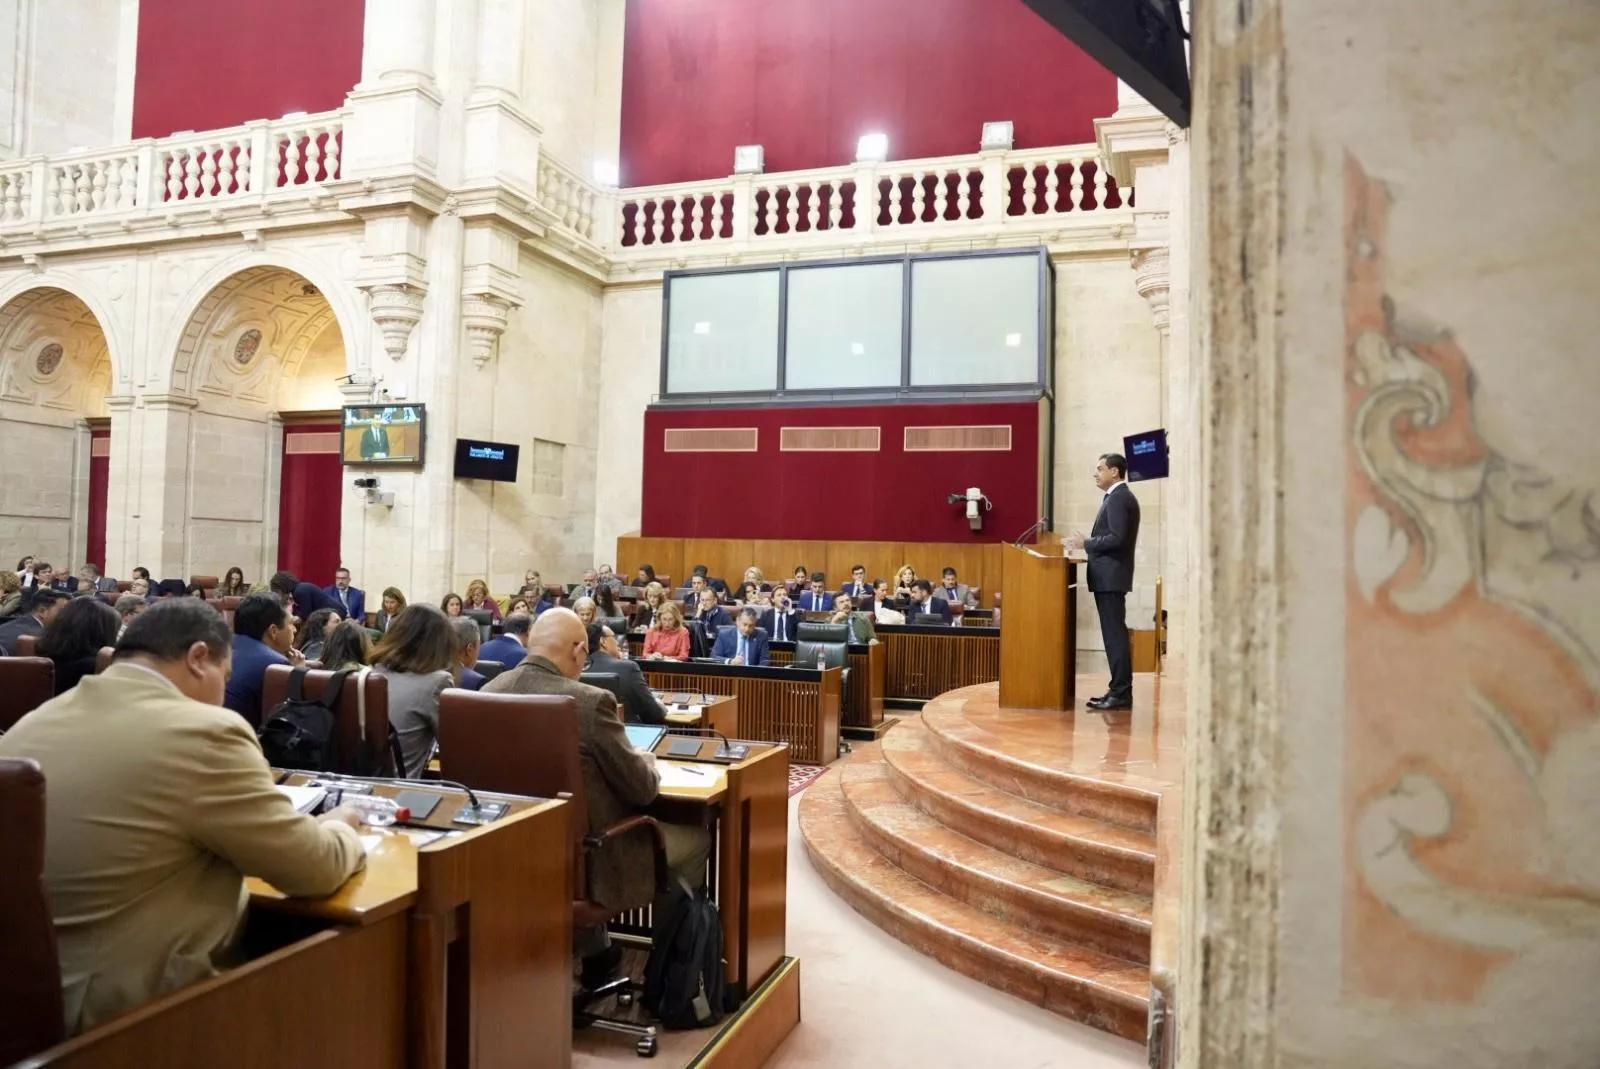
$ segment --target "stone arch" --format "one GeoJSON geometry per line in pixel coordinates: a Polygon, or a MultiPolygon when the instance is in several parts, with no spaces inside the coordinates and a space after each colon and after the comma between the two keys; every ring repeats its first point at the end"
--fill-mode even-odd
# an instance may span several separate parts
{"type": "Polygon", "coordinates": [[[73,273],[52,268],[23,275],[0,285],[0,326],[9,327],[29,310],[48,310],[48,305],[40,305],[41,300],[69,298],[81,305],[93,319],[103,338],[112,382],[120,382],[127,377],[131,347],[120,320],[113,314],[112,300],[85,279],[73,273]]]}
{"type": "MultiPolygon", "coordinates": [[[[344,347],[345,375],[365,368],[365,314],[360,293],[344,284],[330,269],[312,259],[286,250],[275,250],[271,253],[248,251],[227,258],[199,277],[177,306],[187,311],[164,330],[156,352],[160,360],[171,354],[167,369],[171,393],[197,397],[202,383],[196,376],[207,342],[238,344],[237,337],[252,328],[266,331],[261,323],[246,325],[226,322],[230,300],[276,288],[282,315],[274,326],[289,330],[274,342],[281,365],[275,370],[279,382],[285,371],[293,372],[322,331],[334,327],[344,347]],[[321,314],[313,316],[305,306],[299,310],[307,314],[296,317],[296,288],[310,285],[321,302],[321,314]]],[[[275,397],[257,397],[258,402],[273,405],[275,397]]],[[[272,314],[263,308],[262,317],[270,322],[272,314]]]]}
{"type": "Polygon", "coordinates": [[[76,292],[50,285],[35,285],[13,295],[0,306],[0,399],[7,407],[24,406],[50,422],[73,423],[78,417],[101,415],[114,378],[109,338],[103,321],[76,292]]]}

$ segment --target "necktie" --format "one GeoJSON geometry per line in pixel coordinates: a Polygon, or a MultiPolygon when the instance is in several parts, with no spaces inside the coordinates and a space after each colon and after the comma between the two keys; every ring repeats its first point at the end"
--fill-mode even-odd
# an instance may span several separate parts
{"type": "Polygon", "coordinates": [[[780,611],[776,612],[778,641],[786,641],[785,634],[785,614],[780,611]]]}
{"type": "Polygon", "coordinates": [[[853,618],[847,618],[847,631],[850,644],[858,644],[853,618]]]}
{"type": "Polygon", "coordinates": [[[744,637],[740,637],[738,647],[738,656],[741,662],[748,664],[747,647],[747,641],[744,637]]]}

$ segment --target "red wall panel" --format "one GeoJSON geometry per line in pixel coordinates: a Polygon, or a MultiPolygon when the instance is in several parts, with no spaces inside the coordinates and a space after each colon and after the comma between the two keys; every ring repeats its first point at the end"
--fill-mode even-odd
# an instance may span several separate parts
{"type": "Polygon", "coordinates": [[[332,585],[334,572],[340,564],[341,510],[343,471],[336,443],[340,428],[337,424],[285,427],[285,447],[281,472],[278,569],[291,572],[299,578],[323,586],[332,585]],[[332,434],[333,442],[327,452],[290,452],[286,445],[293,435],[332,434]]]}
{"type": "Polygon", "coordinates": [[[338,108],[360,76],[365,3],[357,0],[140,0],[134,99],[133,137],[163,137],[178,131],[218,129],[257,119],[275,119],[294,111],[316,112],[338,108]]]}
{"type": "Polygon", "coordinates": [[[644,185],[727,176],[736,144],[763,144],[768,172],[837,165],[853,161],[857,138],[868,131],[888,133],[892,158],[905,159],[975,152],[983,121],[1013,120],[1018,148],[1090,142],[1094,137],[1092,120],[1115,111],[1116,78],[1031,11],[1021,0],[628,0],[624,64],[621,166],[624,185],[644,185]]]}
{"type": "Polygon", "coordinates": [[[92,430],[91,435],[91,453],[89,463],[89,494],[87,520],[87,543],[84,559],[104,572],[106,550],[110,446],[110,430],[92,430]]]}
{"type": "Polygon", "coordinates": [[[641,535],[671,537],[990,543],[1015,538],[1040,517],[1040,402],[941,405],[876,405],[750,409],[651,409],[646,412],[641,535]],[[1013,446],[1009,452],[904,452],[903,431],[909,425],[1011,425],[1013,446]],[[780,431],[784,426],[881,427],[879,452],[781,452],[780,431]],[[665,430],[686,427],[757,427],[756,452],[665,452],[665,430]],[[962,505],[947,504],[946,494],[977,485],[993,502],[980,533],[970,530],[962,505]]]}

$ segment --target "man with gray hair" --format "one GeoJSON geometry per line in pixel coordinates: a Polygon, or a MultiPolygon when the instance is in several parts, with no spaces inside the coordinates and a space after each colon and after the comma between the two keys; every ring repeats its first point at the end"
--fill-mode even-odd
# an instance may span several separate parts
{"type": "MultiPolygon", "coordinates": [[[[578,682],[589,655],[589,635],[583,623],[569,608],[549,608],[531,626],[526,660],[519,666],[487,682],[484,693],[564,695],[575,698],[579,712],[579,750],[590,832],[599,832],[655,801],[660,781],[654,754],[633,749],[617,713],[616,700],[610,692],[578,682]]],[[[590,855],[588,871],[589,886],[576,892],[619,914],[651,903],[656,885],[652,828],[640,826],[608,840],[590,855]]],[[[703,828],[661,822],[657,824],[668,868],[693,889],[703,886],[710,845],[710,834],[703,828]]],[[[610,946],[604,926],[574,931],[574,950],[584,960],[581,979],[584,990],[593,990],[612,976],[621,960],[620,949],[610,946]]]]}
{"type": "Polygon", "coordinates": [[[478,655],[479,660],[500,662],[508,670],[517,667],[526,657],[528,637],[534,622],[533,617],[526,613],[519,612],[507,615],[502,622],[502,634],[482,645],[478,655]]]}
{"type": "Polygon", "coordinates": [[[121,620],[118,638],[120,639],[133,619],[146,609],[149,604],[146,599],[134,594],[124,594],[117,599],[114,607],[121,620]]]}
{"type": "Polygon", "coordinates": [[[467,617],[457,617],[450,621],[456,638],[460,665],[461,665],[459,688],[471,691],[480,690],[488,678],[476,671],[475,667],[480,658],[482,633],[480,625],[474,619],[467,617]]]}

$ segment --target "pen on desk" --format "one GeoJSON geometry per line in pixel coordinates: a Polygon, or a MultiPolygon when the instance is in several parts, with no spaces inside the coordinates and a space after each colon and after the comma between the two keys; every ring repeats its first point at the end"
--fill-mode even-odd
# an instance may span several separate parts
{"type": "Polygon", "coordinates": [[[704,777],[708,775],[708,773],[688,765],[682,765],[683,770],[695,775],[704,777]]]}

